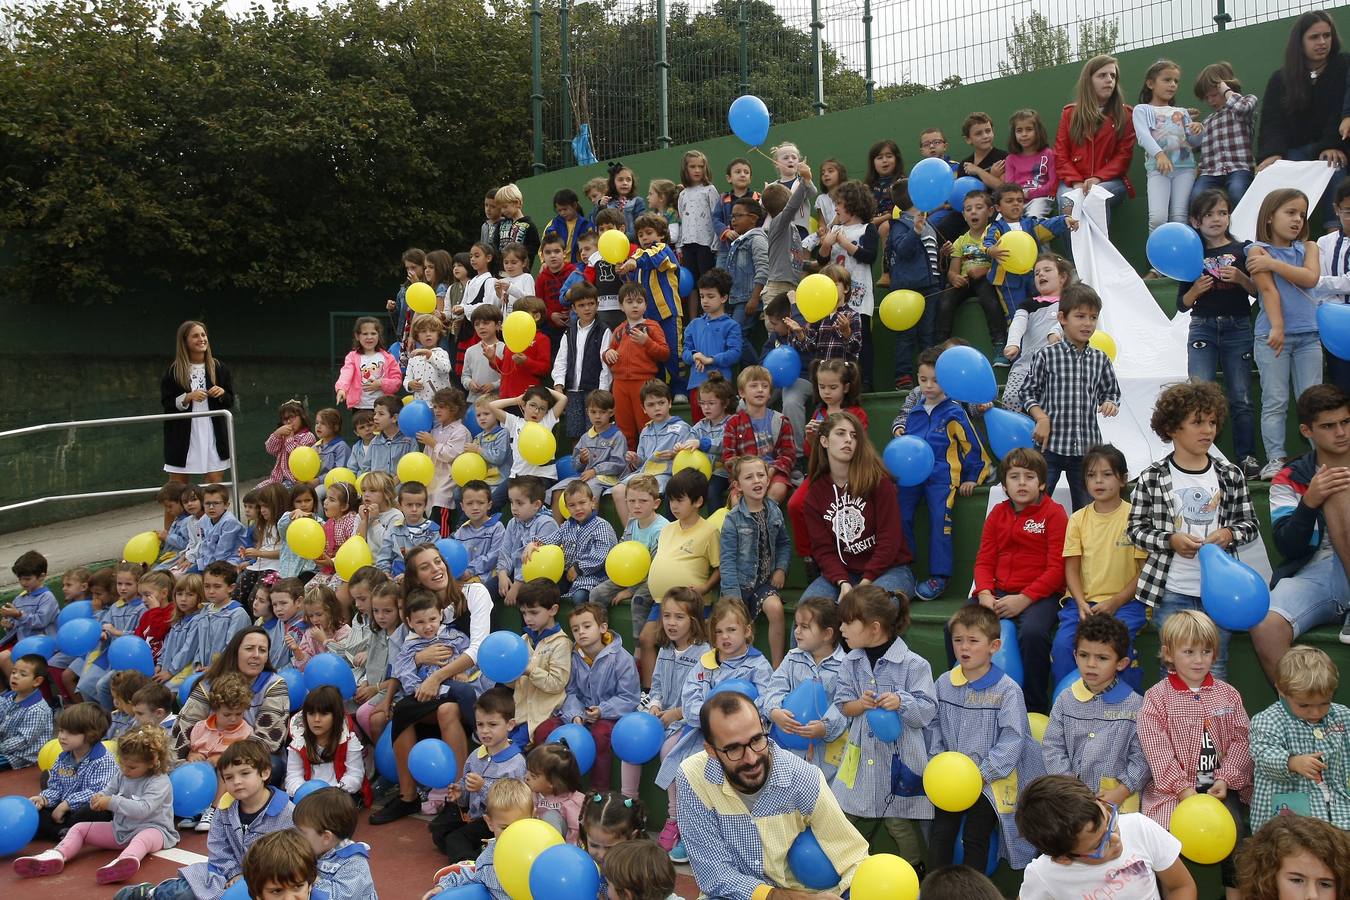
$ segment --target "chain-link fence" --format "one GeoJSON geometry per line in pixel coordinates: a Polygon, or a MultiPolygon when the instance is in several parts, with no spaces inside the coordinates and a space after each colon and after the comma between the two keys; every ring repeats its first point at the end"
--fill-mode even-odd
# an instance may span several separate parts
{"type": "Polygon", "coordinates": [[[725,134],[727,107],[736,96],[751,92],[765,100],[776,123],[1079,60],[1101,52],[1118,52],[1267,21],[1330,5],[1324,0],[993,0],[956,4],[916,0],[694,0],[667,3],[663,0],[532,0],[541,38],[535,50],[539,80],[535,93],[542,126],[536,142],[537,171],[585,162],[587,151],[602,160],[725,134]],[[584,125],[589,138],[583,141],[572,144],[584,125]]]}

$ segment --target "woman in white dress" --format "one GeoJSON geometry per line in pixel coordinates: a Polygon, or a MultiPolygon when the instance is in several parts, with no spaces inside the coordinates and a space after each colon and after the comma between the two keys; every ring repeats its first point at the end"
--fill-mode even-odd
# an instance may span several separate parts
{"type": "MultiPolygon", "coordinates": [[[[161,380],[161,402],[165,413],[230,409],[235,405],[232,378],[226,365],[212,356],[205,327],[201,322],[188,320],[177,331],[175,360],[161,380]]],[[[164,421],[164,469],[173,481],[187,482],[190,475],[204,474],[206,482],[220,482],[229,463],[229,448],[226,424],[223,417],[201,417],[192,419],[177,419],[164,421]]]]}

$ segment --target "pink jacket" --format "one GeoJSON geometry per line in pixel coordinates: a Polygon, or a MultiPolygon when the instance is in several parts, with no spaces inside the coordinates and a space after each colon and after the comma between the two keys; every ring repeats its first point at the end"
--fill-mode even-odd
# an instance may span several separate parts
{"type": "MultiPolygon", "coordinates": [[[[334,387],[335,391],[345,393],[346,405],[350,408],[356,407],[362,399],[362,374],[360,370],[361,353],[354,349],[345,356],[343,365],[334,387]]],[[[396,395],[402,386],[402,373],[397,359],[386,350],[380,348],[379,352],[384,360],[384,368],[380,383],[381,390],[386,395],[396,395]]]]}
{"type": "Polygon", "coordinates": [[[250,738],[253,733],[253,727],[244,719],[237,727],[229,731],[219,731],[216,722],[216,716],[213,714],[195,724],[191,730],[189,744],[190,750],[203,755],[214,765],[226,748],[234,743],[250,738]]]}
{"type": "Polygon", "coordinates": [[[291,484],[297,481],[289,468],[289,456],[292,450],[302,446],[314,446],[315,437],[312,431],[308,430],[282,438],[274,432],[269,435],[265,442],[265,450],[275,457],[276,461],[269,477],[259,484],[258,487],[273,483],[291,484]]]}

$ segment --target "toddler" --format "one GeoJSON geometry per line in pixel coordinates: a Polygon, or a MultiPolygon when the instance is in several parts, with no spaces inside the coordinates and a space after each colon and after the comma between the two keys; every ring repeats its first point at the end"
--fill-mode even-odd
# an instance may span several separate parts
{"type": "Polygon", "coordinates": [[[580,838],[580,814],[586,797],[582,792],[581,775],[574,755],[564,743],[537,744],[527,756],[525,782],[535,793],[535,817],[552,824],[569,844],[577,845],[580,838]]]}

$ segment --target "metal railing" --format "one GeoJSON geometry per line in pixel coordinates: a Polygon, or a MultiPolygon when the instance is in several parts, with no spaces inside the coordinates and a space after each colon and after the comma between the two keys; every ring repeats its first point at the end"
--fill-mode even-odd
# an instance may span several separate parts
{"type": "MultiPolygon", "coordinates": [[[[0,439],[18,437],[51,432],[181,419],[224,417],[226,423],[229,461],[230,481],[219,483],[231,488],[231,504],[236,517],[240,514],[240,497],[237,488],[239,481],[233,416],[230,410],[208,410],[161,414],[82,420],[42,424],[0,432],[0,439]]],[[[76,500],[154,494],[161,490],[162,484],[150,487],[76,493],[45,496],[0,506],[0,514],[48,503],[76,500]]]]}

